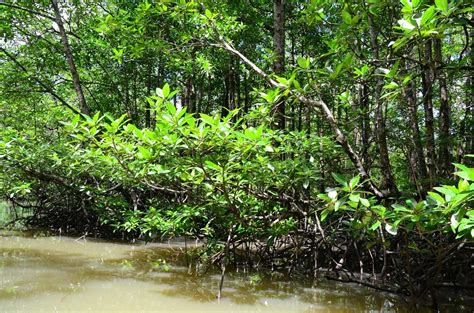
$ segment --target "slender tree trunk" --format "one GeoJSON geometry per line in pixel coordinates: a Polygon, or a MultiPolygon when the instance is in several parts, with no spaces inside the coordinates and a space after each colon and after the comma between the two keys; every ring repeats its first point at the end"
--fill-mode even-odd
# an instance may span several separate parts
{"type": "Polygon", "coordinates": [[[304,106],[302,102],[300,102],[298,108],[299,106],[298,121],[298,131],[302,131],[303,127],[303,106],[304,106]]]}
{"type": "Polygon", "coordinates": [[[234,109],[235,107],[235,79],[233,63],[234,65],[234,59],[232,58],[230,63],[229,74],[228,72],[229,78],[229,87],[228,110],[230,111],[234,109]]]}
{"type": "Polygon", "coordinates": [[[369,108],[369,104],[368,102],[369,98],[368,91],[368,87],[366,83],[365,83],[360,86],[359,94],[360,92],[359,108],[363,117],[360,120],[361,138],[361,142],[362,146],[361,155],[362,161],[365,167],[368,168],[370,163],[369,158],[368,152],[370,143],[369,141],[370,137],[370,131],[369,108]]]}
{"type": "MultiPolygon", "coordinates": [[[[275,74],[279,75],[285,72],[285,67],[285,4],[285,0],[273,0],[273,42],[275,57],[273,64],[273,70],[275,74]]],[[[285,100],[281,99],[277,104],[278,120],[278,126],[281,130],[285,128],[285,100]]]]}
{"type": "Polygon", "coordinates": [[[241,90],[240,71],[240,60],[237,59],[236,63],[235,73],[236,91],[236,108],[240,108],[241,106],[241,90]]]}
{"type": "Polygon", "coordinates": [[[413,163],[411,166],[416,175],[414,181],[415,185],[422,184],[416,188],[424,192],[426,191],[427,175],[426,165],[422,142],[419,128],[418,115],[418,106],[416,96],[416,88],[414,82],[412,81],[404,88],[404,95],[407,101],[408,115],[408,119],[411,131],[410,133],[411,137],[411,151],[409,152],[410,158],[409,162],[413,163]]]}
{"type": "MultiPolygon", "coordinates": [[[[474,69],[474,28],[471,28],[470,35],[470,49],[469,53],[470,57],[470,64],[471,68],[469,72],[467,95],[466,107],[465,114],[464,122],[465,128],[465,134],[466,134],[464,139],[465,143],[464,154],[469,155],[474,154],[474,69]]],[[[474,158],[465,158],[463,155],[463,162],[469,165],[474,165],[474,158]]],[[[471,14],[471,25],[474,25],[474,14],[471,14]]]]}
{"type": "Polygon", "coordinates": [[[248,82],[248,75],[244,73],[244,113],[247,114],[249,110],[250,102],[250,98],[248,82]]]}
{"type": "MultiPolygon", "coordinates": [[[[392,194],[397,195],[398,191],[392,171],[389,157],[388,146],[386,136],[386,130],[385,119],[383,113],[383,105],[381,98],[382,87],[383,83],[380,76],[374,76],[375,86],[373,96],[375,108],[375,133],[379,154],[381,170],[382,180],[381,188],[387,190],[392,194]]],[[[373,16],[369,14],[370,31],[371,47],[375,60],[378,61],[380,56],[379,53],[379,46],[377,38],[377,31],[373,20],[373,16]]]]}
{"type": "Polygon", "coordinates": [[[466,104],[465,115],[464,119],[465,131],[465,135],[463,139],[465,142],[465,146],[464,151],[462,158],[462,162],[466,163],[470,165],[474,165],[474,158],[466,158],[465,155],[474,155],[474,76],[472,73],[468,81],[468,89],[469,87],[468,96],[468,101],[466,104]]]}
{"type": "Polygon", "coordinates": [[[438,81],[440,92],[440,100],[439,143],[439,173],[441,177],[447,178],[452,171],[451,162],[450,144],[451,114],[451,110],[449,102],[448,92],[445,72],[442,68],[442,44],[441,39],[434,39],[434,59],[437,70],[436,75],[438,81]]]}
{"type": "Polygon", "coordinates": [[[209,75],[207,75],[207,89],[206,91],[207,95],[206,100],[207,98],[207,103],[206,110],[203,109],[205,108],[201,108],[202,112],[204,113],[208,113],[211,106],[212,100],[213,102],[212,95],[212,83],[211,76],[209,75]]]}
{"type": "Polygon", "coordinates": [[[186,80],[185,97],[185,104],[184,104],[187,108],[187,112],[191,113],[195,112],[195,92],[194,81],[192,75],[193,74],[189,74],[186,80]]]}
{"type": "Polygon", "coordinates": [[[223,104],[221,110],[221,116],[226,116],[229,110],[229,89],[230,81],[228,73],[225,73],[224,76],[224,87],[223,104]]]}
{"type": "Polygon", "coordinates": [[[422,74],[423,98],[423,102],[425,114],[425,123],[426,133],[425,138],[427,153],[427,162],[430,188],[433,186],[436,175],[436,154],[434,130],[434,122],[433,103],[432,86],[434,77],[432,67],[433,67],[432,60],[432,47],[431,40],[427,40],[424,46],[424,54],[419,54],[423,56],[422,63],[423,63],[422,74]]]}
{"type": "Polygon", "coordinates": [[[72,78],[77,97],[78,97],[79,107],[82,113],[89,115],[90,113],[89,107],[87,105],[80,81],[80,77],[75,64],[74,59],[68,39],[67,34],[65,30],[57,0],[51,0],[52,6],[55,13],[55,20],[59,30],[63,45],[63,47],[72,78]]]}
{"type": "MultiPolygon", "coordinates": [[[[148,71],[146,83],[146,95],[147,97],[151,96],[152,80],[153,62],[148,63],[148,71]]],[[[151,124],[151,111],[150,104],[147,99],[146,101],[145,99],[145,126],[146,128],[150,128],[151,124]]]]}
{"type": "Polygon", "coordinates": [[[124,82],[124,90],[123,92],[125,96],[125,108],[129,119],[132,120],[132,114],[130,102],[129,79],[129,75],[127,67],[124,68],[125,73],[124,82]]]}
{"type": "Polygon", "coordinates": [[[132,91],[133,101],[131,111],[132,109],[132,121],[135,125],[139,125],[138,106],[137,107],[138,91],[137,84],[138,78],[137,71],[136,67],[134,67],[133,72],[133,80],[132,91]]]}

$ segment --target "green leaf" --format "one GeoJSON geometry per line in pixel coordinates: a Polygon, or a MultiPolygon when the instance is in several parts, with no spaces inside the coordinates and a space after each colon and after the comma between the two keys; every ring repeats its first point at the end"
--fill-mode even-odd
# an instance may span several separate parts
{"type": "Polygon", "coordinates": [[[444,204],[445,203],[445,199],[440,195],[438,193],[432,192],[428,192],[428,195],[436,202],[440,204],[444,204]]]}
{"type": "Polygon", "coordinates": [[[169,102],[167,102],[166,105],[166,107],[168,111],[172,116],[176,115],[177,111],[175,105],[173,103],[169,102]]]}
{"type": "Polygon", "coordinates": [[[207,9],[205,11],[205,16],[210,19],[214,18],[213,17],[213,15],[211,11],[207,9]]]}
{"type": "Polygon", "coordinates": [[[397,74],[400,62],[400,60],[397,60],[393,65],[390,70],[385,76],[386,77],[391,79],[395,77],[397,74]]]}
{"type": "Polygon", "coordinates": [[[208,161],[205,161],[206,166],[211,169],[218,171],[221,171],[222,169],[222,167],[215,163],[211,161],[207,160],[208,161]]]}
{"type": "Polygon", "coordinates": [[[449,8],[448,1],[446,0],[435,0],[435,4],[438,9],[446,13],[447,12],[449,8]]]}
{"type": "Polygon", "coordinates": [[[447,186],[442,186],[444,187],[434,187],[435,190],[445,195],[446,201],[449,201],[456,196],[456,193],[453,191],[447,188],[447,186]]]}
{"type": "Polygon", "coordinates": [[[376,222],[372,225],[370,226],[370,230],[373,231],[374,231],[380,227],[381,223],[382,222],[378,221],[376,222]]]}
{"type": "Polygon", "coordinates": [[[401,2],[403,6],[402,12],[407,13],[411,12],[413,8],[413,6],[412,1],[408,0],[401,0],[401,2]]]}
{"type": "Polygon", "coordinates": [[[321,213],[321,222],[323,222],[327,217],[330,212],[330,210],[328,209],[324,209],[321,213]]]}
{"type": "Polygon", "coordinates": [[[208,115],[203,113],[201,113],[200,116],[202,121],[209,125],[213,126],[217,125],[219,121],[208,115]]]}
{"type": "Polygon", "coordinates": [[[390,82],[390,83],[383,86],[384,89],[398,89],[400,86],[395,82],[390,82]]]}
{"type": "Polygon", "coordinates": [[[327,202],[332,202],[332,199],[327,196],[329,195],[323,194],[318,194],[317,197],[327,202]]]}
{"type": "Polygon", "coordinates": [[[412,5],[414,8],[418,7],[419,3],[420,5],[421,0],[411,0],[412,4],[412,5]]]}
{"type": "Polygon", "coordinates": [[[396,210],[394,211],[401,212],[406,212],[410,213],[413,211],[409,209],[402,205],[398,204],[392,204],[392,207],[396,210]]]}
{"type": "Polygon", "coordinates": [[[139,158],[146,159],[150,159],[152,155],[150,151],[147,149],[141,146],[138,146],[138,152],[139,150],[138,156],[139,158]]]}
{"type": "Polygon", "coordinates": [[[331,173],[331,174],[336,181],[343,186],[347,186],[347,182],[343,176],[339,174],[335,173],[331,173]]]}
{"type": "Polygon", "coordinates": [[[462,178],[470,181],[474,181],[474,168],[470,168],[462,164],[454,163],[455,167],[456,167],[462,170],[454,173],[454,174],[462,178]]]}
{"type": "Polygon", "coordinates": [[[344,10],[342,12],[342,18],[345,23],[349,25],[352,23],[352,17],[350,13],[348,11],[344,10]]]}
{"type": "Polygon", "coordinates": [[[164,98],[167,98],[169,96],[170,92],[170,87],[167,83],[163,86],[162,93],[164,98]]]}
{"type": "Polygon", "coordinates": [[[356,203],[358,203],[360,199],[360,194],[351,194],[349,197],[350,200],[356,203]]]}
{"type": "Polygon", "coordinates": [[[308,69],[310,66],[310,59],[308,58],[303,57],[299,56],[297,59],[298,66],[302,68],[303,69],[308,69]]]}
{"type": "Polygon", "coordinates": [[[360,201],[362,204],[363,205],[366,207],[370,207],[370,203],[368,199],[362,198],[360,198],[360,201]]]}
{"type": "Polygon", "coordinates": [[[431,6],[426,10],[424,11],[421,17],[420,24],[421,22],[421,26],[423,26],[427,24],[431,21],[435,14],[435,7],[431,6]]]}
{"type": "Polygon", "coordinates": [[[412,79],[411,75],[407,75],[409,76],[406,76],[403,80],[402,84],[403,86],[407,86],[407,85],[412,79]]]}
{"type": "Polygon", "coordinates": [[[349,185],[350,188],[353,189],[356,187],[360,180],[360,176],[358,175],[354,177],[350,180],[349,185]]]}

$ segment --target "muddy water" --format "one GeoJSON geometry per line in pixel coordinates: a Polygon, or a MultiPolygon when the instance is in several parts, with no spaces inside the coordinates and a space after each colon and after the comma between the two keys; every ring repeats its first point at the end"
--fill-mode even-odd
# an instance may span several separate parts
{"type": "Polygon", "coordinates": [[[355,285],[341,284],[334,282],[306,282],[289,279],[281,275],[265,275],[260,279],[248,273],[231,273],[226,276],[222,299],[218,301],[216,297],[220,276],[212,273],[196,277],[189,273],[182,260],[182,244],[128,244],[89,240],[78,240],[66,237],[28,237],[13,233],[0,233],[0,312],[209,312],[348,312],[408,312],[408,306],[393,296],[381,293],[355,285]]]}

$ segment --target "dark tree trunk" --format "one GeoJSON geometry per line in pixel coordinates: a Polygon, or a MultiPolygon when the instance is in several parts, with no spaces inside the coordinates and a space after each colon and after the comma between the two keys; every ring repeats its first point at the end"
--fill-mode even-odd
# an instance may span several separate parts
{"type": "Polygon", "coordinates": [[[194,81],[191,73],[189,75],[186,80],[185,95],[185,102],[184,104],[187,108],[187,112],[191,113],[195,112],[195,92],[194,81]]]}
{"type": "Polygon", "coordinates": [[[432,47],[431,40],[427,40],[424,46],[424,54],[419,54],[423,56],[422,62],[423,66],[422,71],[423,101],[425,116],[425,123],[426,133],[425,138],[427,153],[427,161],[429,180],[429,186],[433,187],[436,174],[436,154],[434,130],[433,96],[432,86],[434,77],[433,73],[432,54],[432,47]]]}
{"type": "Polygon", "coordinates": [[[451,116],[447,85],[445,72],[442,68],[442,44],[441,39],[434,39],[434,58],[437,71],[436,76],[438,81],[440,92],[440,98],[439,143],[439,175],[444,178],[448,177],[452,171],[451,163],[450,142],[451,116]]]}
{"type": "Polygon", "coordinates": [[[229,93],[230,93],[229,89],[230,81],[228,73],[225,73],[224,76],[224,87],[223,102],[221,110],[221,116],[225,116],[228,113],[229,109],[229,93]]]}
{"type": "MultiPolygon", "coordinates": [[[[273,44],[275,56],[275,59],[273,63],[273,70],[275,74],[279,75],[285,72],[285,67],[285,4],[285,0],[273,0],[273,44]]],[[[281,130],[285,128],[285,102],[283,98],[277,103],[278,121],[278,126],[281,130]]]]}
{"type": "MultiPolygon", "coordinates": [[[[470,35],[470,64],[471,68],[469,72],[467,95],[466,107],[465,114],[464,122],[465,128],[465,139],[464,137],[465,145],[464,152],[466,155],[470,155],[474,154],[474,69],[474,28],[471,28],[470,35]]],[[[463,162],[471,166],[474,165],[474,158],[467,158],[463,156],[463,162]]],[[[474,14],[471,14],[471,25],[474,25],[474,14]]]]}
{"type": "MultiPolygon", "coordinates": [[[[153,63],[151,61],[148,65],[148,71],[146,83],[146,95],[147,97],[151,96],[152,80],[153,63]]],[[[145,99],[145,126],[146,128],[150,128],[151,124],[151,109],[150,104],[147,99],[146,101],[145,99]]]]}
{"type": "Polygon", "coordinates": [[[418,106],[416,96],[416,88],[413,81],[404,88],[404,95],[407,101],[408,115],[408,119],[410,127],[411,143],[410,153],[409,151],[411,167],[414,173],[414,182],[417,186],[419,191],[426,192],[427,174],[426,165],[423,148],[419,127],[418,118],[418,106]]]}
{"type": "Polygon", "coordinates": [[[249,85],[248,81],[249,79],[247,74],[244,74],[244,113],[247,114],[249,110],[250,102],[249,85]]]}
{"type": "Polygon", "coordinates": [[[368,87],[365,83],[360,86],[360,93],[359,108],[363,117],[360,120],[361,138],[361,142],[362,148],[361,155],[362,161],[365,167],[368,168],[370,163],[368,152],[370,144],[369,140],[370,138],[370,130],[369,107],[369,102],[368,87]]]}
{"type": "MultiPolygon", "coordinates": [[[[386,129],[385,120],[383,112],[383,104],[381,100],[381,96],[383,81],[379,75],[374,75],[375,87],[373,95],[375,110],[375,133],[378,149],[380,161],[382,180],[381,188],[388,190],[390,194],[397,195],[398,191],[392,171],[389,156],[388,146],[386,136],[386,129]]],[[[370,30],[371,48],[372,48],[375,60],[379,61],[379,44],[377,38],[377,32],[372,15],[369,15],[370,30]]]]}
{"type": "Polygon", "coordinates": [[[132,117],[132,121],[135,125],[139,125],[139,120],[137,102],[138,97],[137,82],[138,78],[137,71],[136,67],[134,67],[133,72],[133,81],[132,90],[133,102],[131,107],[132,117]]]}
{"type": "Polygon", "coordinates": [[[129,76],[127,67],[124,68],[125,72],[124,83],[124,88],[123,92],[125,96],[125,109],[127,113],[128,118],[131,120],[132,120],[132,115],[130,101],[129,80],[129,76]]]}
{"type": "Polygon", "coordinates": [[[88,108],[85,97],[82,88],[80,80],[79,74],[76,67],[66,31],[65,30],[57,0],[51,0],[52,6],[55,13],[55,20],[58,26],[64,50],[71,75],[78,100],[80,109],[83,114],[90,114],[89,106],[88,108]]]}
{"type": "Polygon", "coordinates": [[[236,100],[236,108],[240,108],[241,106],[241,90],[240,71],[240,60],[237,60],[236,63],[235,74],[236,100]]]}

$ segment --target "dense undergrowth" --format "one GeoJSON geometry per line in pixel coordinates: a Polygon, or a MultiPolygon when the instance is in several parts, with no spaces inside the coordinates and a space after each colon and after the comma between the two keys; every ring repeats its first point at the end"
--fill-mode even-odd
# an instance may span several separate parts
{"type": "Polygon", "coordinates": [[[125,115],[116,120],[108,115],[78,116],[49,133],[19,136],[16,130],[3,128],[0,144],[1,190],[14,207],[31,209],[32,215],[24,218],[26,224],[76,233],[94,233],[106,236],[122,235],[148,239],[178,236],[204,237],[208,243],[198,257],[211,263],[264,266],[317,273],[324,269],[324,273],[346,281],[356,281],[382,289],[415,296],[430,294],[434,299],[438,288],[472,288],[474,274],[471,267],[474,231],[474,169],[458,164],[457,180],[455,184],[436,187],[422,200],[416,200],[407,195],[398,199],[380,199],[367,192],[359,176],[349,177],[333,174],[332,185],[328,186],[316,159],[338,154],[340,148],[328,138],[272,129],[268,121],[268,105],[262,104],[241,119],[235,110],[225,116],[187,113],[185,109],[178,109],[170,102],[175,93],[166,85],[153,100],[156,121],[154,127],[141,129],[128,122],[125,115]]]}

